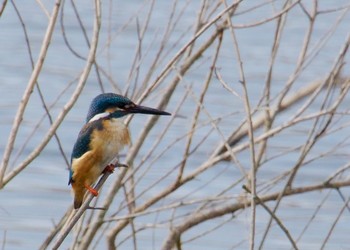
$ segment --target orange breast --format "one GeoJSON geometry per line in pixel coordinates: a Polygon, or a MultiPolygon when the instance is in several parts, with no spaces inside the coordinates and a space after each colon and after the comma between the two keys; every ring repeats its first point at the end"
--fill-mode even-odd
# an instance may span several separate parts
{"type": "Polygon", "coordinates": [[[100,162],[102,171],[106,165],[110,163],[117,154],[122,150],[124,146],[130,144],[130,137],[128,129],[124,123],[119,119],[112,119],[110,120],[106,120],[102,121],[104,129],[102,130],[95,130],[92,134],[90,145],[91,151],[100,157],[100,162]]]}
{"type": "Polygon", "coordinates": [[[102,120],[104,130],[94,130],[91,136],[91,140],[89,145],[91,150],[87,152],[78,159],[74,159],[72,163],[73,174],[73,178],[75,182],[88,185],[92,185],[97,180],[101,173],[104,169],[117,155],[122,149],[126,145],[130,145],[130,137],[128,129],[124,123],[119,119],[113,119],[109,120],[102,120]]]}

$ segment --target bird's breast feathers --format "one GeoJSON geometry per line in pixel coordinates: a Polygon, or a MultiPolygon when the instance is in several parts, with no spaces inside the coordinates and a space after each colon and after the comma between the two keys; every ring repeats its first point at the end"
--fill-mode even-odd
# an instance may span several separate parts
{"type": "Polygon", "coordinates": [[[102,171],[116,156],[123,148],[125,146],[130,144],[130,137],[128,129],[124,123],[119,119],[107,119],[104,117],[97,120],[91,121],[84,126],[76,143],[73,151],[72,160],[72,173],[83,172],[87,173],[93,170],[99,175],[102,171]]]}
{"type": "Polygon", "coordinates": [[[102,122],[102,129],[96,129],[92,132],[90,146],[91,150],[101,157],[102,164],[105,165],[109,164],[112,159],[121,151],[124,146],[130,144],[130,137],[128,129],[124,123],[118,119],[104,119],[100,122],[102,122]]]}

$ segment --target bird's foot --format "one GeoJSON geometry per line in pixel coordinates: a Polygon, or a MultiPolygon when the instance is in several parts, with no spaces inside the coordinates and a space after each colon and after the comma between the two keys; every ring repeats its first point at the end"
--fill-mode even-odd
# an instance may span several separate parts
{"type": "Polygon", "coordinates": [[[98,191],[91,187],[92,186],[85,185],[85,188],[94,196],[98,196],[98,191]]]}
{"type": "Polygon", "coordinates": [[[108,164],[102,172],[102,174],[109,173],[113,173],[115,168],[115,165],[113,164],[109,164],[109,166],[108,164]]]}

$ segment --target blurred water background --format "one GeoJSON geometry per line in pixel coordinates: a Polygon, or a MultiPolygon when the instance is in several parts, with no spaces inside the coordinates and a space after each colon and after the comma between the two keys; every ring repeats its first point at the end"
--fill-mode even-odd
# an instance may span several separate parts
{"type": "MultiPolygon", "coordinates": [[[[29,167],[9,183],[4,189],[0,190],[0,242],[4,242],[4,249],[35,249],[39,247],[52,227],[72,203],[70,189],[67,185],[68,177],[67,167],[55,143],[52,139],[41,155],[32,162],[29,167]]],[[[16,111],[32,70],[22,27],[12,5],[9,3],[0,20],[0,156],[4,151],[16,111]]],[[[137,44],[136,21],[133,20],[124,28],[132,13],[140,11],[141,20],[146,17],[141,8],[148,1],[115,1],[112,9],[103,8],[102,32],[99,49],[99,63],[109,71],[121,91],[128,78],[130,67],[137,44]],[[112,30],[114,35],[111,48],[106,46],[109,34],[108,29],[112,30]],[[113,22],[109,28],[108,13],[113,13],[113,22]]],[[[258,97],[250,99],[254,105],[260,97],[270,54],[275,24],[268,23],[248,29],[237,29],[237,36],[239,41],[250,94],[258,97]]],[[[58,24],[39,80],[46,102],[50,105],[84,67],[85,62],[70,53],[62,38],[61,29],[58,24]]],[[[300,8],[295,8],[289,15],[272,84],[283,86],[294,68],[303,39],[307,22],[305,16],[300,8]]],[[[58,133],[65,152],[68,157],[85,117],[90,100],[101,91],[96,79],[96,75],[93,70],[81,96],[60,127],[58,133]]],[[[317,58],[298,80],[299,86],[319,78],[328,72],[349,31],[350,18],[347,14],[317,58]]],[[[31,49],[36,60],[47,24],[48,18],[36,1],[15,1],[23,19],[29,36],[31,49]]],[[[317,249],[343,203],[338,195],[333,195],[330,202],[323,208],[318,217],[317,223],[311,224],[310,233],[304,236],[301,249],[317,249]]],[[[230,223],[230,236],[214,233],[207,236],[200,245],[195,245],[192,249],[231,249],[234,243],[247,238],[249,234],[248,220],[249,212],[230,223]]],[[[279,215],[286,219],[288,228],[292,231],[298,229],[300,223],[310,218],[314,210],[314,204],[319,202],[321,196],[313,194],[301,195],[299,200],[293,200],[281,210],[279,215]]],[[[162,32],[172,6],[166,1],[156,1],[148,33],[145,37],[143,45],[148,54],[145,58],[144,64],[151,63],[156,51],[155,46],[161,37],[158,33],[162,32]]],[[[210,87],[210,92],[206,100],[206,107],[214,117],[224,116],[235,112],[240,100],[236,99],[218,84],[210,87]]],[[[349,160],[349,147],[340,148],[337,156],[326,158],[320,163],[303,171],[303,178],[299,180],[301,184],[320,180],[349,160]]],[[[42,105],[35,90],[31,99],[16,141],[15,152],[19,151],[20,147],[30,134],[43,114],[42,105]]],[[[181,47],[191,36],[190,32],[184,33],[195,21],[199,1],[179,1],[179,5],[187,6],[170,40],[174,42],[182,36],[175,48],[181,47]]],[[[64,23],[68,39],[74,48],[83,55],[87,55],[88,49],[86,43],[70,5],[67,0],[64,15],[64,23]]],[[[239,79],[236,69],[232,67],[235,58],[231,39],[224,41],[224,52],[218,62],[223,77],[234,83],[239,79]]],[[[346,213],[336,227],[336,232],[328,245],[329,249],[350,249],[349,226],[350,215],[346,213]]],[[[339,17],[339,12],[331,12],[318,20],[312,39],[313,45],[325,34],[339,17]]],[[[46,119],[41,125],[17,159],[11,157],[11,165],[18,163],[38,144],[49,126],[46,119]]],[[[186,81],[188,85],[193,84],[194,91],[200,91],[210,59],[193,69],[186,81]]],[[[93,5],[92,1],[75,1],[88,33],[92,30],[93,5]]],[[[233,20],[237,23],[249,23],[263,18],[273,13],[269,5],[247,15],[239,15],[233,20]]],[[[295,130],[293,134],[287,133],[271,143],[279,150],[288,147],[293,141],[296,145],[305,133],[295,130]]],[[[267,178],[295,161],[291,153],[289,158],[278,159],[261,173],[259,178],[267,178]]],[[[274,237],[274,230],[266,244],[266,249],[291,249],[283,236],[274,237]]],[[[190,124],[185,118],[175,123],[169,135],[165,137],[164,145],[185,132],[183,124],[190,124]]],[[[228,136],[233,128],[243,118],[231,115],[220,123],[221,130],[228,136]]],[[[190,163],[194,165],[198,164],[219,142],[213,137],[190,163]]],[[[68,99],[74,88],[70,87],[50,110],[52,116],[56,117],[62,106],[68,99]]],[[[216,192],[232,180],[231,175],[225,175],[203,192],[216,192]]],[[[136,137],[145,117],[135,117],[130,124],[131,133],[136,137]]],[[[320,10],[345,5],[348,1],[320,1],[320,10]]],[[[156,169],[144,180],[142,186],[152,182],[162,174],[162,170],[156,169]]],[[[176,161],[176,154],[170,154],[157,164],[166,166],[176,161]]],[[[184,117],[190,117],[193,110],[193,103],[189,102],[180,112],[184,117]]],[[[239,159],[249,167],[249,154],[239,154],[239,159]]],[[[141,249],[152,249],[153,245],[145,238],[141,249]]],[[[158,99],[154,94],[145,104],[152,106],[158,99]]],[[[328,144],[332,145],[332,140],[328,138],[318,149],[327,148],[328,144]]],[[[52,9],[53,1],[43,1],[48,10],[52,9]]],[[[333,141],[339,141],[345,130],[341,134],[334,133],[333,141]]],[[[173,99],[180,98],[186,87],[180,87],[179,93],[173,99]]],[[[264,211],[257,215],[263,220],[269,217],[264,211]]],[[[106,91],[116,91],[110,84],[105,84],[106,91]]],[[[230,163],[222,163],[222,167],[212,171],[213,175],[230,163]]],[[[177,102],[173,101],[167,109],[173,111],[177,102]]],[[[303,123],[299,129],[307,128],[311,124],[303,123]]],[[[204,174],[202,180],[213,178],[208,174],[204,174]]],[[[241,94],[241,88],[232,85],[237,92],[241,94]]],[[[278,118],[283,121],[290,112],[278,118]]],[[[141,67],[140,79],[145,74],[141,67]]],[[[161,241],[153,248],[158,250],[161,241]]],[[[266,227],[258,227],[258,233],[266,227]]],[[[163,124],[167,121],[160,119],[159,123],[163,124]]],[[[63,249],[70,246],[68,241],[63,249]]],[[[106,185],[113,180],[112,175],[106,185]]],[[[231,170],[233,175],[239,171],[231,170]]],[[[152,144],[151,140],[144,148],[152,144]]],[[[168,57],[173,56],[176,49],[168,57]]],[[[201,133],[206,134],[205,128],[201,133]]],[[[162,184],[156,188],[162,188],[162,184]]],[[[200,191],[196,194],[200,197],[200,191]]]]}

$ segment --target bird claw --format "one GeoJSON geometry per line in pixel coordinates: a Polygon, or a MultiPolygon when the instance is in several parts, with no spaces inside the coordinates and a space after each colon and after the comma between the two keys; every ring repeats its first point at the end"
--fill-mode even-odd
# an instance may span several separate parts
{"type": "Polygon", "coordinates": [[[119,163],[115,163],[117,164],[111,164],[107,165],[103,171],[102,170],[102,174],[109,173],[114,173],[115,168],[117,167],[121,167],[128,168],[128,165],[119,163]]]}
{"type": "Polygon", "coordinates": [[[113,164],[109,164],[109,166],[108,164],[102,172],[103,174],[108,173],[113,173],[115,168],[115,165],[113,164]]]}

